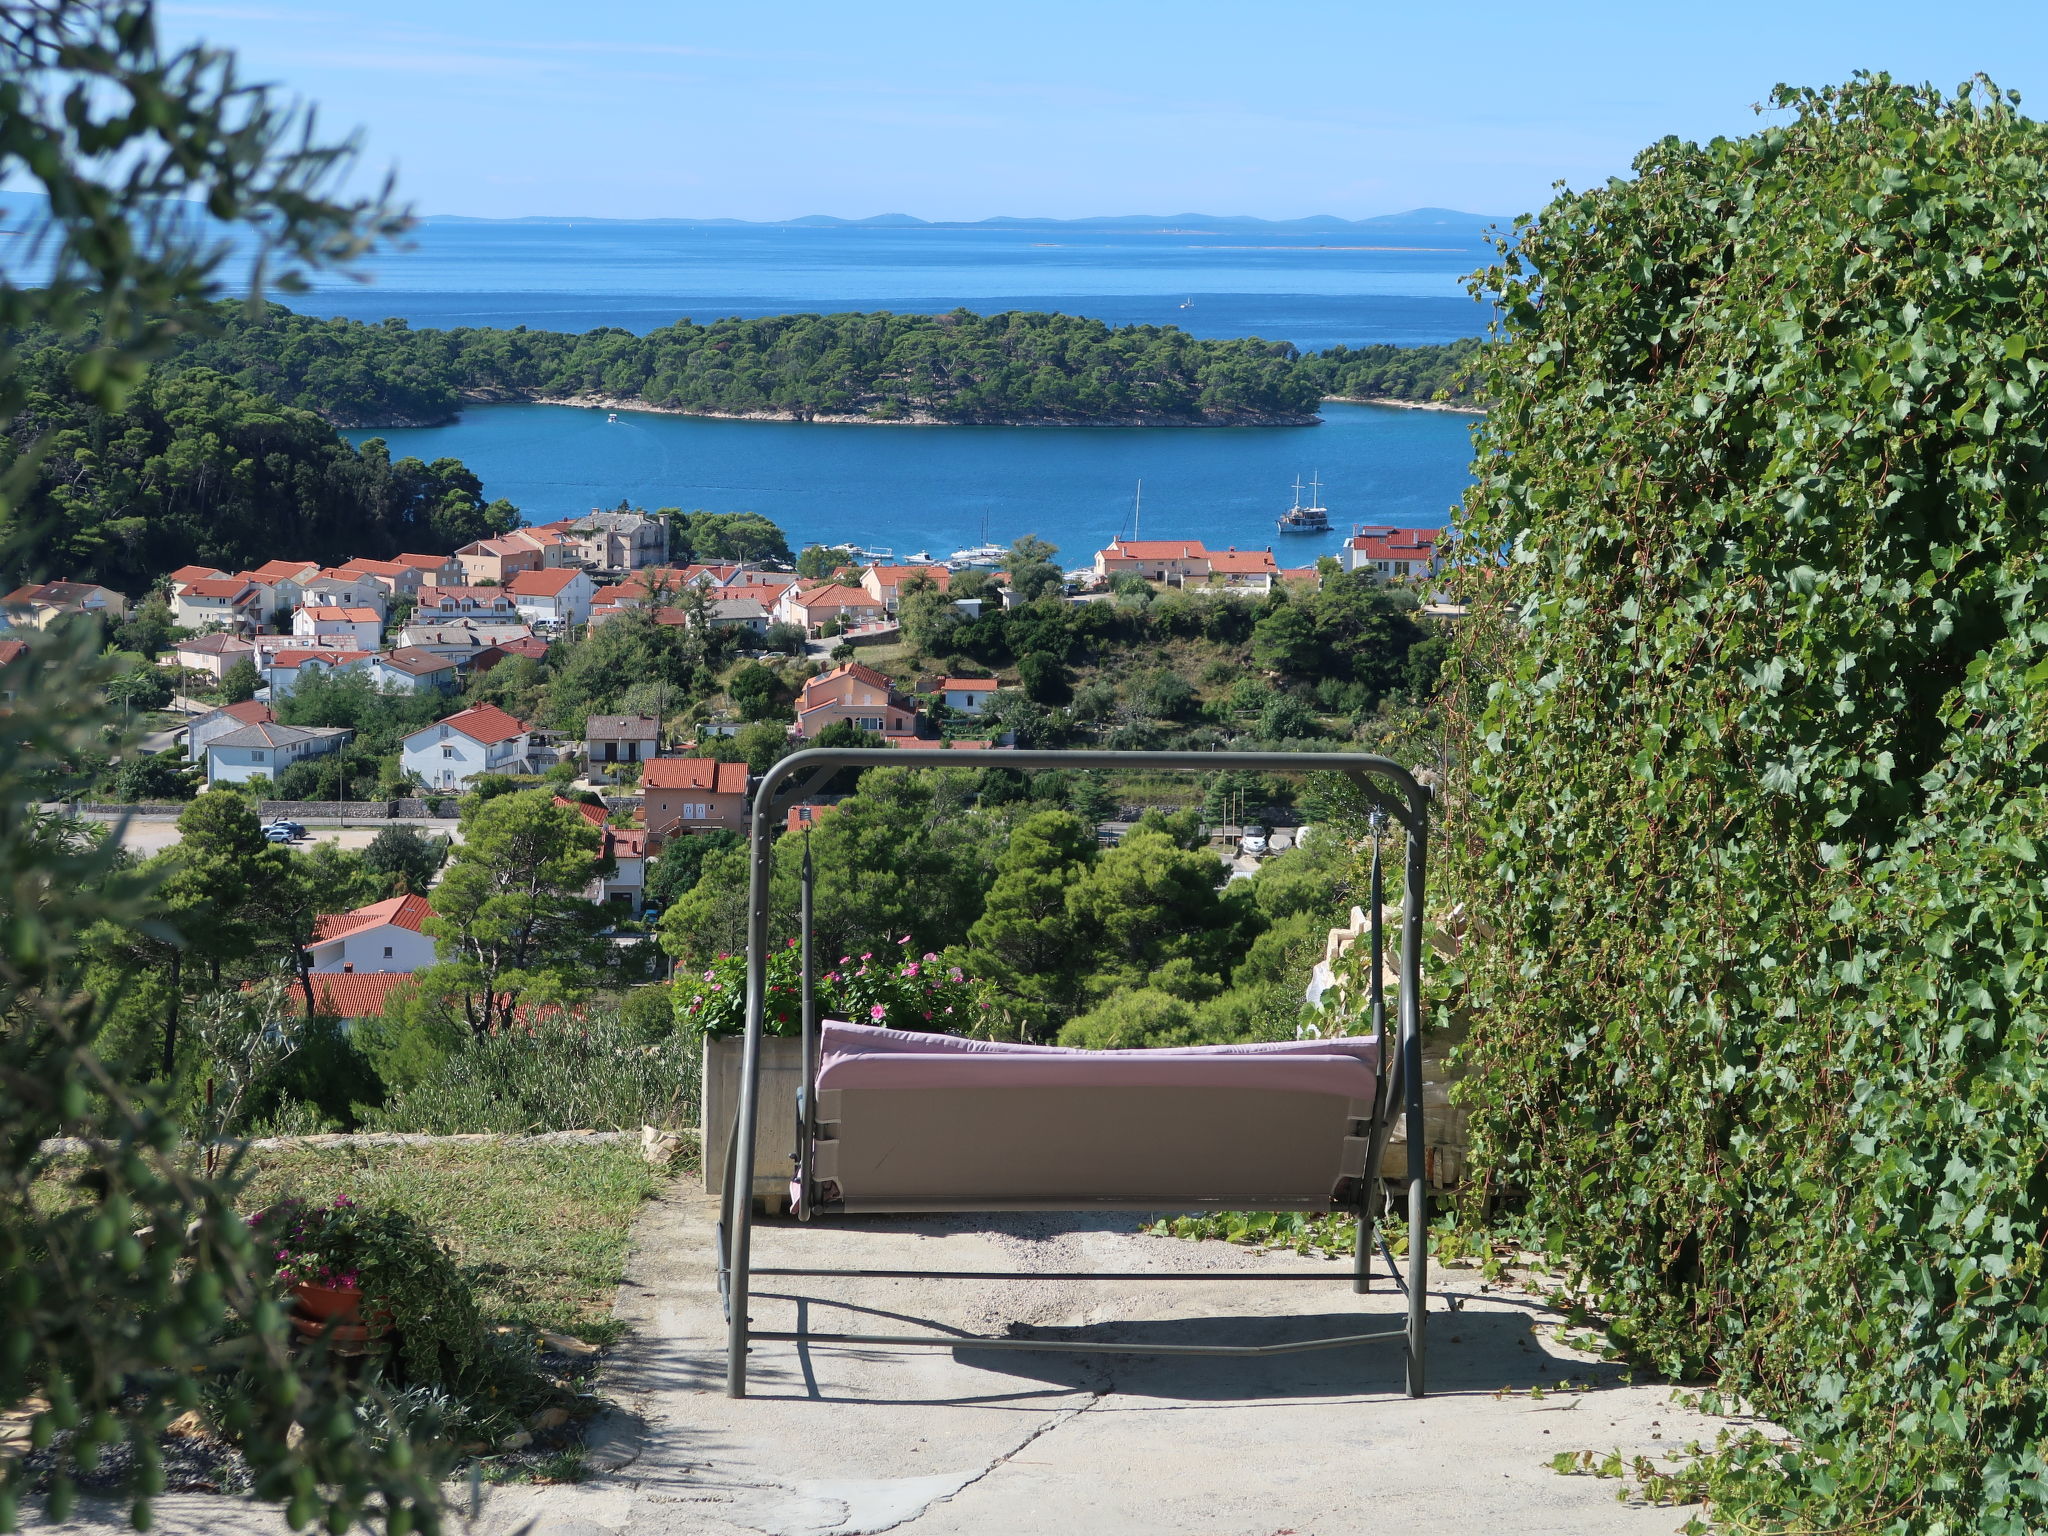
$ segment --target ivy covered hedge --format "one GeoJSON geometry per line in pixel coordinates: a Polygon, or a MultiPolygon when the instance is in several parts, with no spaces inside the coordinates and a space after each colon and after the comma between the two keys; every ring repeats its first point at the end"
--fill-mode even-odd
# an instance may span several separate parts
{"type": "Polygon", "coordinates": [[[1626,181],[1559,198],[1518,232],[1485,282],[1504,306],[1480,385],[1493,401],[1464,535],[1510,558],[1464,576],[1476,608],[1453,701],[1461,765],[1445,799],[1444,901],[1464,901],[1476,921],[1445,1003],[1471,1006],[1475,1131],[1495,1199],[1573,1261],[1632,1346],[1678,1376],[1711,1376],[1794,1431],[1791,1454],[1734,1445],[1697,1474],[1722,1515],[1751,1530],[2009,1533],[2048,1526],[2048,1300],[2041,1295],[2048,1202],[2048,132],[1986,83],[1950,96],[1862,76],[1837,91],[1780,91],[1772,126],[1744,139],[1653,145],[1626,181]]]}

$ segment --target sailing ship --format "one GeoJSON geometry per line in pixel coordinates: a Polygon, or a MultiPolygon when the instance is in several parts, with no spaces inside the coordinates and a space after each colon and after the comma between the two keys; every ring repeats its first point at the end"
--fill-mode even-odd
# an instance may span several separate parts
{"type": "Polygon", "coordinates": [[[1294,503],[1291,509],[1281,515],[1276,524],[1279,533],[1320,533],[1329,531],[1330,527],[1327,508],[1321,504],[1319,476],[1311,475],[1308,506],[1302,504],[1302,483],[1298,475],[1294,483],[1294,503]]]}

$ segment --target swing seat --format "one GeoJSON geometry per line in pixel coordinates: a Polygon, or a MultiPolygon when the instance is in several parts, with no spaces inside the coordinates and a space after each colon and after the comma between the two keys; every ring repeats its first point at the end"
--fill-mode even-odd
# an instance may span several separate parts
{"type": "Polygon", "coordinates": [[[1357,1209],[1364,1200],[1379,1068],[1377,1046],[1369,1038],[1131,1050],[1095,1051],[983,1041],[824,1020],[821,1031],[811,1200],[799,1183],[791,1190],[797,1210],[867,1213],[1053,1210],[1357,1209]]]}

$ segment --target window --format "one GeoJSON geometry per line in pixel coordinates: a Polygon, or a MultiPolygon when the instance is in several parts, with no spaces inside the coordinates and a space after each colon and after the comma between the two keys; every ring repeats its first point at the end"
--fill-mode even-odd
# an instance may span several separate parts
{"type": "Polygon", "coordinates": [[[265,752],[259,749],[252,752],[251,758],[252,762],[261,763],[265,761],[265,752]]]}
{"type": "Polygon", "coordinates": [[[388,945],[383,947],[383,957],[388,959],[393,957],[393,947],[388,945]]]}
{"type": "Polygon", "coordinates": [[[883,728],[883,721],[881,717],[860,716],[854,718],[853,723],[857,728],[879,733],[883,728]]]}
{"type": "Polygon", "coordinates": [[[456,750],[451,746],[443,746],[442,751],[443,759],[454,759],[456,756],[456,750]]]}

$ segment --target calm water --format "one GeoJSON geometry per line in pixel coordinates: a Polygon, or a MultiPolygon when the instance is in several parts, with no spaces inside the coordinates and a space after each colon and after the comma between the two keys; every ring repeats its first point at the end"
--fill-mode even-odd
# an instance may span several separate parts
{"type": "Polygon", "coordinates": [[[395,455],[459,457],[481,476],[488,494],[510,498],[536,523],[629,499],[642,506],[761,512],[783,526],[793,544],[854,542],[943,555],[988,536],[1003,544],[1026,533],[1048,539],[1075,565],[1129,525],[1135,481],[1144,480],[1142,531],[1153,537],[1197,537],[1217,547],[1273,547],[1283,564],[1306,564],[1334,548],[1353,521],[1439,526],[1466,483],[1471,416],[1344,404],[1327,406],[1321,427],[1208,429],[921,427],[746,422],[632,412],[609,424],[604,412],[564,406],[503,405],[471,408],[453,427],[348,433],[353,440],[384,436],[395,455]],[[1273,519],[1291,503],[1293,479],[1320,472],[1335,533],[1277,536],[1273,519]]]}
{"type": "MultiPolygon", "coordinates": [[[[475,407],[450,428],[381,431],[397,454],[459,457],[535,522],[619,503],[762,512],[784,526],[794,544],[850,542],[936,552],[1036,533],[1077,563],[1128,524],[1135,482],[1145,481],[1143,531],[1247,548],[1275,544],[1288,563],[1306,563],[1359,521],[1438,525],[1467,482],[1470,418],[1446,413],[1329,406],[1321,427],[1233,429],[924,428],[731,422],[633,412],[608,425],[602,414],[562,406],[475,407]],[[1320,472],[1336,535],[1278,537],[1273,519],[1290,504],[1293,478],[1320,472]]],[[[409,250],[378,258],[365,284],[329,282],[292,302],[301,311],[429,325],[528,326],[581,331],[604,324],[641,332],[677,319],[825,310],[1053,309],[1121,323],[1176,324],[1205,337],[1263,336],[1304,345],[1438,342],[1481,331],[1484,317],[1461,283],[1488,255],[1477,224],[1376,228],[1369,235],[1170,231],[697,228],[658,225],[428,221],[409,250]]]]}
{"type": "Polygon", "coordinates": [[[1482,331],[1484,312],[1465,294],[1461,279],[1489,257],[1478,226],[1385,227],[1366,235],[1217,232],[1127,233],[1043,228],[984,230],[763,228],[695,228],[660,225],[428,221],[413,234],[411,249],[379,258],[368,266],[369,284],[327,278],[293,308],[366,320],[397,316],[421,326],[528,326],[581,332],[604,324],[643,333],[687,315],[698,320],[816,310],[1059,310],[1117,323],[1174,324],[1206,337],[1262,336],[1316,350],[1334,344],[1438,342],[1482,331]]]}

